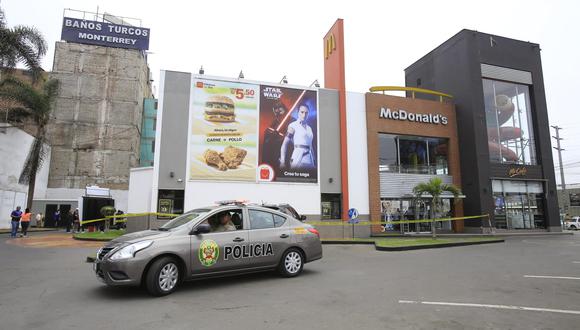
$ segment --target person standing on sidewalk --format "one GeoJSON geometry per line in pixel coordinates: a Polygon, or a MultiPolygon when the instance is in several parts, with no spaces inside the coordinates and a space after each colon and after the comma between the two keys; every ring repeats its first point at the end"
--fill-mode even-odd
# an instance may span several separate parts
{"type": "Polygon", "coordinates": [[[73,232],[77,233],[81,231],[80,226],[80,221],[78,208],[77,207],[73,213],[73,232]]]}
{"type": "Polygon", "coordinates": [[[14,238],[16,237],[19,225],[20,219],[22,215],[21,207],[17,206],[16,210],[12,211],[11,216],[11,235],[10,237],[14,238]]]}
{"type": "Polygon", "coordinates": [[[57,228],[61,225],[60,221],[61,217],[60,209],[57,209],[53,216],[54,222],[54,227],[57,228]]]}
{"type": "Polygon", "coordinates": [[[36,226],[39,228],[43,227],[43,220],[42,222],[43,218],[42,213],[37,213],[35,217],[36,221],[36,226]]]}
{"type": "Polygon", "coordinates": [[[26,208],[24,213],[22,214],[20,224],[22,229],[21,232],[21,237],[27,237],[27,231],[29,227],[31,218],[31,214],[29,208],[26,208]]]}

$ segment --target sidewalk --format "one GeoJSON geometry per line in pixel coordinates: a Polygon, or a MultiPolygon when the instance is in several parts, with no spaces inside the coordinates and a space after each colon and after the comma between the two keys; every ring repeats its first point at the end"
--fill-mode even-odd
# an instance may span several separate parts
{"type": "MultiPolygon", "coordinates": [[[[45,228],[31,227],[27,229],[29,233],[34,232],[48,232],[57,231],[61,228],[45,228]]],[[[0,229],[0,234],[9,234],[11,233],[11,229],[7,228],[8,229],[0,229]]],[[[18,232],[20,235],[21,230],[20,226],[18,232]]]]}

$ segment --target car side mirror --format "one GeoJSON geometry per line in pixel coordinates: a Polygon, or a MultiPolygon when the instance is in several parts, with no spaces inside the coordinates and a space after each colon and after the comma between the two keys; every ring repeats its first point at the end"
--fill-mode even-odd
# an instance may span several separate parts
{"type": "Polygon", "coordinates": [[[306,220],[306,216],[304,215],[300,215],[299,220],[303,221],[306,220]]]}
{"type": "Polygon", "coordinates": [[[211,228],[209,224],[203,223],[201,224],[199,224],[191,233],[191,234],[196,235],[202,234],[209,233],[211,232],[211,228]]]}

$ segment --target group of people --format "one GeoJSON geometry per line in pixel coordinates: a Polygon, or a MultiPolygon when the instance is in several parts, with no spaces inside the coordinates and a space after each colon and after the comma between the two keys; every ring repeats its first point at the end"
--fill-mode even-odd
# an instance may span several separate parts
{"type": "MultiPolygon", "coordinates": [[[[56,228],[61,227],[65,227],[67,232],[73,231],[74,232],[80,232],[82,229],[80,222],[79,212],[77,207],[74,211],[70,211],[65,214],[61,214],[60,209],[57,209],[53,215],[54,227],[56,228]]],[[[18,233],[18,228],[21,227],[20,237],[27,237],[29,227],[32,215],[28,207],[23,213],[20,208],[22,207],[18,206],[11,214],[11,237],[17,237],[18,233]]],[[[35,218],[37,227],[44,227],[45,223],[44,215],[42,213],[38,213],[35,218]]]]}
{"type": "Polygon", "coordinates": [[[16,210],[12,211],[11,216],[11,237],[16,237],[17,235],[19,226],[21,226],[21,232],[20,236],[27,237],[27,232],[29,227],[31,216],[30,210],[27,207],[24,212],[21,211],[21,207],[17,206],[16,210]]]}

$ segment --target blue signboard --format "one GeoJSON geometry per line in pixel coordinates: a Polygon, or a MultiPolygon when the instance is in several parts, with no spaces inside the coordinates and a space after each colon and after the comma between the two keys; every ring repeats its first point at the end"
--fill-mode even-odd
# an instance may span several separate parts
{"type": "Polygon", "coordinates": [[[79,43],[131,49],[146,50],[149,48],[149,40],[150,30],[145,28],[115,24],[105,22],[91,21],[80,19],[65,17],[64,16],[61,37],[62,40],[79,43]]]}
{"type": "Polygon", "coordinates": [[[357,209],[353,208],[352,208],[348,210],[349,223],[353,223],[355,224],[359,222],[357,219],[359,214],[357,209]]]}

